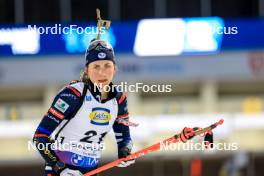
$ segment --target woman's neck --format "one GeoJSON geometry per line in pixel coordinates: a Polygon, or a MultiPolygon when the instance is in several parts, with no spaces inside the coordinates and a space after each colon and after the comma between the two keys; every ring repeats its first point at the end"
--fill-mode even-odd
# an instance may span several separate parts
{"type": "Polygon", "coordinates": [[[102,91],[101,94],[101,100],[104,100],[108,98],[108,94],[109,92],[102,91]]]}

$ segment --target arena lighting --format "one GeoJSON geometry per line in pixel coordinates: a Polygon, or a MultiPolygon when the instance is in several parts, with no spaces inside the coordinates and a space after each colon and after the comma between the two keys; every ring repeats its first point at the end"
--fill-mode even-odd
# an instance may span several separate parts
{"type": "Polygon", "coordinates": [[[206,21],[191,21],[187,23],[186,24],[186,38],[185,42],[188,44],[186,48],[185,47],[185,51],[208,51],[208,52],[217,50],[218,44],[216,40],[214,40],[213,33],[211,32],[212,28],[212,26],[206,21]],[[203,43],[200,42],[204,41],[203,42],[203,43]]]}
{"type": "Polygon", "coordinates": [[[14,55],[25,54],[36,54],[39,52],[40,48],[40,37],[36,30],[28,30],[28,28],[0,28],[0,46],[3,45],[9,45],[14,55]]]}
{"type": "Polygon", "coordinates": [[[139,56],[159,56],[189,54],[216,53],[220,49],[223,33],[222,31],[224,26],[224,23],[222,19],[217,17],[209,17],[207,18],[193,18],[171,19],[145,19],[140,21],[138,25],[134,47],[134,53],[139,56]]]}
{"type": "Polygon", "coordinates": [[[134,46],[134,53],[139,56],[148,56],[169,55],[180,55],[183,51],[184,45],[185,22],[181,19],[144,19],[139,22],[136,35],[134,46]]]}

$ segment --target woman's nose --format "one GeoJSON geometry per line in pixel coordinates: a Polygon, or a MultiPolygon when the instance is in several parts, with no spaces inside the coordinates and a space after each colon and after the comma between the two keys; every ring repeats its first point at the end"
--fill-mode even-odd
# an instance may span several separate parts
{"type": "Polygon", "coordinates": [[[99,69],[98,74],[100,75],[104,75],[105,73],[104,74],[104,69],[99,69]]]}

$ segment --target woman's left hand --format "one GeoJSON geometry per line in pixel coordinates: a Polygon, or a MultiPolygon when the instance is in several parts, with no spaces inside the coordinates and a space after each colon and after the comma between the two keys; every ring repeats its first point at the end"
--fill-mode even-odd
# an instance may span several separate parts
{"type": "MultiPolygon", "coordinates": [[[[127,146],[123,147],[124,148],[119,149],[118,153],[118,157],[121,158],[125,158],[129,155],[131,154],[131,150],[132,144],[131,147],[127,146]]],[[[132,160],[122,161],[121,162],[117,167],[128,167],[130,165],[135,163],[135,161],[133,158],[132,160]]]]}

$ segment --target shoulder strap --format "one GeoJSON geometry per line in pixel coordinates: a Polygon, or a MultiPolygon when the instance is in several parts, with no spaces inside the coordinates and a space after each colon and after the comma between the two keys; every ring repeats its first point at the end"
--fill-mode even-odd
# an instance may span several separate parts
{"type": "Polygon", "coordinates": [[[80,102],[78,106],[77,106],[75,110],[71,115],[69,118],[69,120],[74,117],[83,104],[83,102],[87,92],[88,86],[85,82],[84,85],[84,86],[82,94],[80,98],[80,102]]]}
{"type": "Polygon", "coordinates": [[[81,97],[80,98],[80,102],[77,107],[76,107],[74,112],[70,115],[68,120],[60,129],[56,134],[55,136],[55,140],[56,140],[59,134],[62,130],[69,122],[77,113],[83,104],[83,102],[87,92],[88,86],[85,82],[84,85],[84,86],[81,97]]]}

